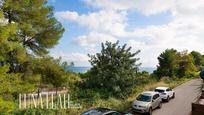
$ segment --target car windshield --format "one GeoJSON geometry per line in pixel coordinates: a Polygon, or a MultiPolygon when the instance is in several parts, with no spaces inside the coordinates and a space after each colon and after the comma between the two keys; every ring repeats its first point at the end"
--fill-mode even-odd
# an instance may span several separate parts
{"type": "Polygon", "coordinates": [[[164,90],[160,89],[155,89],[155,92],[164,93],[164,90]]]}
{"type": "Polygon", "coordinates": [[[151,100],[151,96],[141,94],[141,96],[140,94],[137,98],[138,101],[150,102],[151,100]]]}

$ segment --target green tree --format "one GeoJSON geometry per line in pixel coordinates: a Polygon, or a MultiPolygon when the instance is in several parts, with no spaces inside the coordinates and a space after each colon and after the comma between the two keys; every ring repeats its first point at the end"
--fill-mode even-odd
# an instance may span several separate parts
{"type": "Polygon", "coordinates": [[[185,50],[185,51],[179,53],[179,60],[178,65],[179,63],[178,72],[178,76],[180,77],[189,76],[191,72],[193,72],[197,71],[197,69],[195,65],[194,64],[193,56],[191,54],[187,54],[189,53],[185,50]]]}
{"type": "Polygon", "coordinates": [[[138,67],[139,65],[135,63],[140,59],[134,57],[140,52],[138,49],[138,51],[134,53],[130,53],[131,47],[126,48],[126,44],[122,46],[119,46],[119,42],[114,43],[108,42],[104,43],[101,44],[102,48],[101,52],[96,54],[97,55],[89,55],[91,59],[89,60],[92,66],[91,70],[89,72],[89,76],[87,81],[88,85],[92,88],[100,89],[100,91],[105,91],[105,92],[113,95],[114,96],[118,96],[123,97],[127,95],[131,92],[132,87],[134,86],[134,80],[136,71],[137,73],[138,67]]]}
{"type": "MultiPolygon", "coordinates": [[[[57,44],[64,30],[60,23],[54,18],[53,13],[53,8],[47,5],[47,0],[0,0],[0,61],[0,84],[1,82],[0,89],[0,113],[7,113],[13,110],[15,98],[16,100],[19,93],[34,92],[37,81],[38,83],[42,75],[35,73],[33,66],[33,61],[37,57],[42,57],[49,52],[47,50],[57,44]]],[[[53,68],[51,75],[58,77],[61,71],[59,68],[53,68]]],[[[55,77],[48,81],[54,83],[51,81],[56,81],[60,80],[55,77]]],[[[52,69],[50,65],[48,69],[52,69]]],[[[47,70],[44,74],[48,74],[47,70]]]]}
{"type": "Polygon", "coordinates": [[[196,51],[193,51],[190,53],[193,57],[193,59],[196,66],[200,71],[201,69],[201,67],[204,66],[204,57],[201,55],[202,54],[196,51]]]}
{"type": "Polygon", "coordinates": [[[18,74],[23,82],[30,84],[36,84],[42,76],[33,72],[33,66],[32,68],[33,63],[32,61],[37,57],[41,57],[48,53],[48,49],[52,47],[57,44],[64,30],[60,23],[54,18],[53,13],[53,8],[47,4],[47,0],[1,0],[2,4],[0,5],[1,13],[0,37],[0,50],[1,48],[0,55],[0,67],[8,66],[9,68],[8,74],[18,74]]]}
{"type": "Polygon", "coordinates": [[[41,58],[35,59],[35,60],[33,64],[33,69],[35,70],[33,70],[35,74],[39,74],[41,75],[41,79],[39,83],[39,87],[40,86],[43,84],[50,84],[56,88],[56,92],[57,94],[57,89],[60,87],[65,85],[67,76],[66,73],[65,69],[62,67],[65,67],[65,62],[61,62],[61,59],[54,59],[51,57],[43,57],[45,58],[41,58]]]}
{"type": "Polygon", "coordinates": [[[11,87],[7,87],[9,86],[16,85],[11,83],[10,84],[9,78],[6,78],[10,75],[7,73],[9,69],[9,64],[5,65],[4,62],[5,61],[7,57],[7,53],[12,50],[16,48],[15,47],[11,45],[9,41],[8,40],[9,36],[15,34],[15,29],[16,25],[12,24],[7,25],[3,22],[5,21],[3,16],[3,12],[0,11],[0,63],[0,84],[1,82],[0,89],[0,113],[7,113],[11,112],[14,107],[14,103],[12,101],[12,92],[13,92],[11,87]],[[13,85],[10,85],[11,84],[13,85]]]}
{"type": "Polygon", "coordinates": [[[3,115],[3,113],[8,114],[12,112],[14,108],[14,105],[12,101],[7,101],[3,99],[2,98],[1,96],[0,99],[0,111],[3,115]]]}
{"type": "Polygon", "coordinates": [[[53,8],[47,5],[47,0],[3,0],[3,4],[1,8],[3,12],[4,16],[7,21],[8,25],[14,23],[16,26],[15,32],[16,31],[15,35],[11,36],[10,36],[8,40],[14,44],[17,44],[17,49],[13,51],[9,52],[9,56],[8,61],[5,61],[10,64],[11,68],[10,72],[18,72],[24,69],[22,65],[24,63],[28,61],[29,60],[29,56],[33,55],[37,55],[39,56],[48,53],[48,49],[51,48],[57,44],[64,30],[60,23],[54,18],[53,13],[53,8]]]}
{"type": "Polygon", "coordinates": [[[177,66],[178,54],[177,50],[173,49],[166,49],[163,53],[162,52],[158,58],[159,64],[157,67],[157,70],[153,72],[159,77],[167,76],[172,77],[176,75],[176,71],[178,64],[177,66]]]}
{"type": "MultiPolygon", "coordinates": [[[[3,15],[3,12],[0,11],[0,54],[0,84],[1,82],[0,89],[0,113],[4,113],[6,114],[10,112],[14,109],[14,101],[17,97],[19,93],[27,92],[29,91],[33,91],[34,89],[33,85],[26,81],[28,80],[22,81],[22,74],[20,73],[10,73],[10,64],[8,63],[7,62],[10,57],[9,54],[9,52],[20,50],[19,45],[17,42],[13,42],[9,40],[10,38],[11,37],[16,35],[16,31],[17,25],[14,23],[8,23],[4,22],[6,21],[3,15]]],[[[15,58],[18,58],[20,62],[24,55],[19,55],[19,56],[15,58]]]]}

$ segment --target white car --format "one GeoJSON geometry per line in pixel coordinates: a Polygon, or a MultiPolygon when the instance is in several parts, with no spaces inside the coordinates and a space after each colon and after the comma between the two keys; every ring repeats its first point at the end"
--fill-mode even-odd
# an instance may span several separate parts
{"type": "Polygon", "coordinates": [[[158,92],[162,95],[161,96],[162,100],[166,100],[168,102],[171,98],[175,98],[175,90],[174,92],[171,88],[167,87],[158,87],[153,91],[158,92]]]}
{"type": "Polygon", "coordinates": [[[151,115],[153,110],[156,108],[161,108],[162,104],[162,100],[159,93],[157,92],[150,91],[146,91],[142,93],[141,93],[132,104],[132,108],[134,112],[145,113],[147,113],[151,115]]]}

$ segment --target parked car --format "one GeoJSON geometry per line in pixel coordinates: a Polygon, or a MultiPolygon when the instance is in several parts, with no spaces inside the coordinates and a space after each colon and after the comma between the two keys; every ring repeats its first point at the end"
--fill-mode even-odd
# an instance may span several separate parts
{"type": "Polygon", "coordinates": [[[151,91],[147,91],[142,93],[136,98],[137,99],[133,102],[132,107],[134,112],[145,113],[147,113],[151,115],[153,110],[157,108],[161,108],[162,104],[162,100],[159,93],[157,92],[151,91]]]}
{"type": "Polygon", "coordinates": [[[91,109],[87,111],[82,113],[81,115],[133,115],[131,113],[121,112],[113,110],[106,108],[94,108],[96,109],[91,109]]]}
{"type": "Polygon", "coordinates": [[[168,102],[171,98],[175,98],[175,90],[174,92],[171,88],[167,87],[158,87],[153,91],[158,92],[161,94],[162,100],[164,100],[168,102]]]}

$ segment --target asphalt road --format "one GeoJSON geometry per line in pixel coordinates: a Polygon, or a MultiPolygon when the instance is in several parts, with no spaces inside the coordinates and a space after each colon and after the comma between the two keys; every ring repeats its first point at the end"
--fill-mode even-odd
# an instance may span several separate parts
{"type": "MultiPolygon", "coordinates": [[[[201,83],[201,80],[199,79],[196,79],[189,81],[175,88],[174,91],[176,92],[176,96],[175,99],[171,99],[168,103],[166,102],[163,103],[161,109],[157,109],[153,111],[153,115],[191,115],[191,103],[196,99],[199,94],[199,90],[198,88],[201,83]]],[[[138,115],[140,114],[136,114],[134,115],[138,115]]]]}

